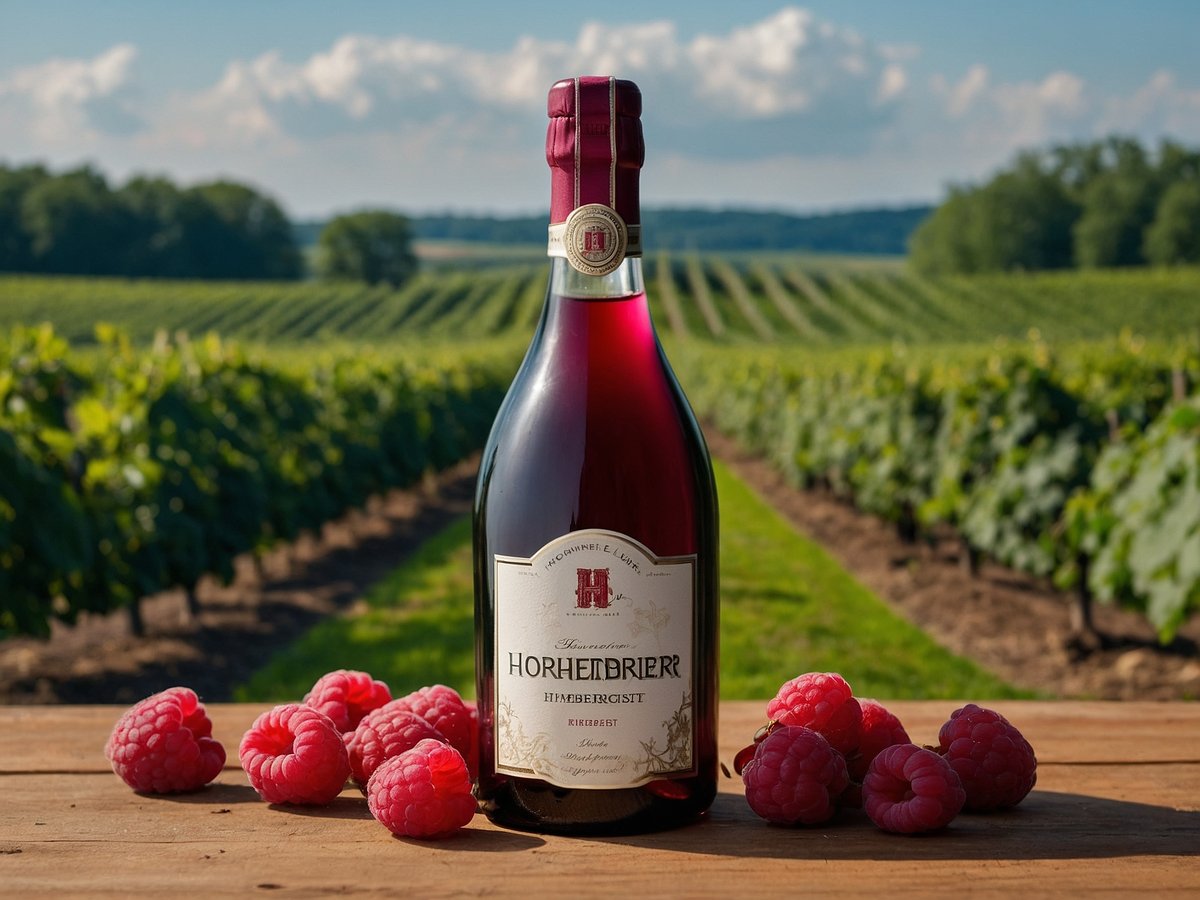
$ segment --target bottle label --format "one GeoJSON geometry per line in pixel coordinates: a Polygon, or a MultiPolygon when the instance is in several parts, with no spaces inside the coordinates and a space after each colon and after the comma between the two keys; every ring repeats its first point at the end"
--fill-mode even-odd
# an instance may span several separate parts
{"type": "Polygon", "coordinates": [[[495,556],[495,768],[498,773],[538,778],[564,788],[629,788],[655,780],[696,774],[693,701],[695,556],[659,558],[634,539],[608,530],[575,531],[549,543],[530,559],[495,556]]]}
{"type": "Polygon", "coordinates": [[[627,257],[642,256],[640,240],[640,226],[627,226],[619,214],[604,204],[590,204],[574,209],[564,223],[551,225],[549,229],[548,255],[552,257],[565,257],[576,270],[586,275],[601,276],[615,271],[627,257]]]}

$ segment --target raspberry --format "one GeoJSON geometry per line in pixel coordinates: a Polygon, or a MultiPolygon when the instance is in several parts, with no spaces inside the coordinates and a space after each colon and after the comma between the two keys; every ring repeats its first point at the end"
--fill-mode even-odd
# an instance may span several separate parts
{"type": "Polygon", "coordinates": [[[429,687],[423,687],[397,700],[397,708],[410,711],[421,717],[436,729],[448,743],[459,751],[467,762],[469,771],[473,774],[477,771],[478,754],[477,741],[477,715],[455,690],[444,685],[436,685],[429,687]]]}
{"type": "Polygon", "coordinates": [[[862,786],[863,805],[867,814],[876,825],[885,831],[908,834],[936,830],[948,824],[963,807],[966,795],[958,776],[946,761],[934,751],[906,743],[885,747],[872,761],[862,786]]]}
{"type": "Polygon", "coordinates": [[[822,734],[836,750],[844,754],[852,753],[858,745],[861,716],[859,704],[852,696],[851,688],[840,675],[833,673],[806,673],[781,686],[775,698],[768,703],[767,714],[770,719],[785,725],[808,727],[822,734]]]}
{"type": "Polygon", "coordinates": [[[342,669],[327,673],[317,680],[302,702],[328,716],[343,734],[352,732],[367,713],[384,705],[393,699],[390,690],[382,681],[375,680],[366,672],[342,669]]]}
{"type": "Polygon", "coordinates": [[[889,746],[910,743],[910,738],[899,719],[878,702],[870,699],[859,699],[862,716],[858,751],[847,759],[850,776],[855,782],[861,782],[865,776],[873,759],[880,751],[889,746]]]}
{"type": "Polygon", "coordinates": [[[423,718],[409,709],[405,698],[399,698],[366,715],[346,741],[351,771],[355,782],[365,790],[371,775],[382,762],[412,748],[421,740],[432,739],[447,743],[442,733],[423,718]]]}
{"type": "Polygon", "coordinates": [[[424,739],[408,750],[382,762],[370,777],[367,786],[367,802],[372,815],[394,834],[417,838],[440,838],[448,836],[470,822],[476,812],[476,802],[471,792],[471,779],[464,758],[455,748],[439,740],[424,739]]]}
{"type": "Polygon", "coordinates": [[[1020,732],[999,713],[971,704],[952,712],[950,719],[939,730],[940,752],[959,776],[966,791],[966,808],[970,810],[989,810],[1016,805],[1027,795],[1036,782],[1036,759],[1033,749],[1020,732]]]}
{"type": "Polygon", "coordinates": [[[846,788],[849,780],[844,759],[820,733],[806,727],[782,726],[775,729],[757,745],[753,758],[744,766],[743,775],[748,803],[759,816],[773,823],[814,825],[830,820],[836,811],[836,800],[846,788]]]}
{"type": "Polygon", "coordinates": [[[266,802],[314,805],[326,805],[340,794],[350,773],[346,748],[340,732],[329,717],[305,705],[287,703],[260,715],[243,737],[239,749],[240,760],[252,786],[266,802]]]}
{"type": "Polygon", "coordinates": [[[138,702],[120,717],[106,743],[105,754],[115,771],[133,790],[145,793],[172,793],[198,790],[216,777],[224,766],[226,755],[223,745],[211,737],[212,725],[195,693],[186,687],[172,687],[138,702]]]}

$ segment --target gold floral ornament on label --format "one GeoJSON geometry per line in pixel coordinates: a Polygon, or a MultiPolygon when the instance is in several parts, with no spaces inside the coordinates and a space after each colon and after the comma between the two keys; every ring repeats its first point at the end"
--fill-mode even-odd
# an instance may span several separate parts
{"type": "Polygon", "coordinates": [[[564,225],[562,239],[566,257],[573,268],[584,274],[595,276],[603,276],[615,271],[625,259],[629,240],[628,230],[622,217],[613,209],[602,204],[588,204],[572,210],[564,225]]]}

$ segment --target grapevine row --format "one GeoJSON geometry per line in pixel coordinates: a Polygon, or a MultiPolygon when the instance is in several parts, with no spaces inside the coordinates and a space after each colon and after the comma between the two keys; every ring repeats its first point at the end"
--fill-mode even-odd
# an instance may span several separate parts
{"type": "Polygon", "coordinates": [[[202,576],[232,577],[234,557],[319,526],[379,491],[412,483],[427,470],[449,466],[482,443],[516,363],[515,347],[497,346],[467,360],[448,351],[402,356],[354,352],[254,357],[213,337],[197,343],[161,336],[150,349],[134,349],[126,338],[109,328],[99,328],[102,353],[78,353],[48,327],[14,330],[0,349],[0,636],[16,633],[45,634],[53,617],[71,622],[81,611],[107,612],[169,587],[184,587],[191,597],[202,576]]]}
{"type": "MultiPolygon", "coordinates": [[[[647,288],[660,330],[678,337],[698,336],[726,343],[800,344],[804,345],[956,342],[1025,337],[1030,330],[1055,341],[1109,337],[1130,326],[1147,336],[1166,337],[1200,331],[1195,298],[1200,291],[1200,272],[1195,270],[1050,273],[931,278],[911,274],[899,265],[814,262],[787,256],[707,257],[659,253],[647,259],[647,288]]],[[[299,343],[334,339],[371,341],[446,336],[477,339],[531,333],[545,292],[545,266],[529,264],[422,273],[398,290],[352,284],[221,283],[0,276],[0,327],[48,321],[71,342],[90,342],[96,321],[111,322],[144,344],[161,328],[199,335],[213,330],[227,337],[273,343],[299,343]]]]}
{"type": "Polygon", "coordinates": [[[1165,642],[1200,604],[1200,390],[1200,343],[1154,346],[1129,341],[1052,352],[1041,342],[999,351],[907,352],[900,350],[814,355],[808,360],[791,353],[680,345],[675,355],[680,375],[698,412],[774,463],[794,484],[826,486],[865,510],[890,520],[910,541],[952,525],[973,565],[984,555],[1076,591],[1075,624],[1082,634],[1090,629],[1090,598],[1119,602],[1143,611],[1165,642]]]}

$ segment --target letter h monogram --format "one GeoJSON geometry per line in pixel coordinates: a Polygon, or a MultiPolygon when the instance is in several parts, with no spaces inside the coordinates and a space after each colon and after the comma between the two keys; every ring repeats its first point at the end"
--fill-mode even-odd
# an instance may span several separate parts
{"type": "Polygon", "coordinates": [[[609,569],[593,569],[577,568],[578,585],[576,594],[577,600],[577,608],[584,609],[592,607],[603,609],[609,607],[609,596],[612,592],[608,585],[609,569]]]}

